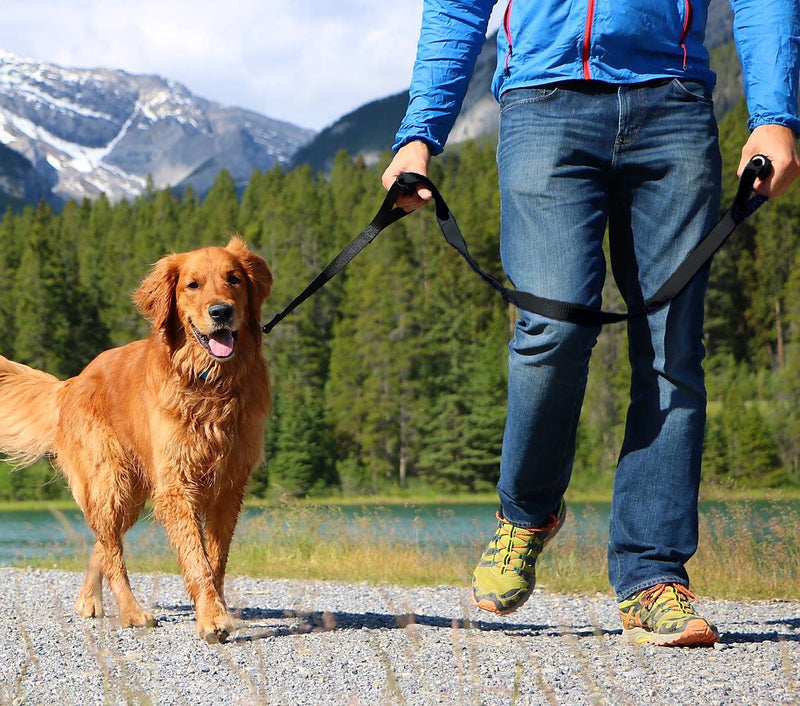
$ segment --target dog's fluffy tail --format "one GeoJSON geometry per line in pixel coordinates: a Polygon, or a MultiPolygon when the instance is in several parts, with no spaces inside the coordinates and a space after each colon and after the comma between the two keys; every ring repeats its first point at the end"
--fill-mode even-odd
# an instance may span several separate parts
{"type": "Polygon", "coordinates": [[[22,467],[29,465],[41,457],[53,451],[54,439],[59,416],[58,394],[65,383],[52,375],[6,359],[0,356],[0,455],[15,466],[22,467]]]}

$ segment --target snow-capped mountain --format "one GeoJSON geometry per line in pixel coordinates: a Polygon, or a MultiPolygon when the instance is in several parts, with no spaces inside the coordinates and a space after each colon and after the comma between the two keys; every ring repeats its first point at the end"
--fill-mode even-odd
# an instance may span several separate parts
{"type": "Polygon", "coordinates": [[[200,193],[207,191],[220,169],[228,169],[236,183],[244,186],[254,169],[267,170],[276,164],[287,164],[295,151],[313,137],[314,132],[243,109],[224,106],[195,96],[184,86],[157,76],[137,75],[110,69],[69,69],[37,62],[0,50],[0,142],[27,159],[58,200],[92,198],[103,192],[112,200],[134,197],[143,191],[150,177],[156,188],[191,186],[200,193]]]}

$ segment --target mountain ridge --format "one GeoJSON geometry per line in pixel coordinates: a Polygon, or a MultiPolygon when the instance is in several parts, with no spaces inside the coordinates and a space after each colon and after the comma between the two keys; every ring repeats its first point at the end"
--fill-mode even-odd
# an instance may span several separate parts
{"type": "Polygon", "coordinates": [[[157,188],[190,184],[199,192],[207,191],[220,169],[228,169],[237,185],[244,186],[254,169],[268,170],[276,164],[287,165],[293,153],[313,136],[314,132],[242,108],[225,106],[194,95],[182,84],[154,75],[139,75],[113,69],[74,69],[43,63],[0,50],[0,143],[28,159],[43,189],[49,187],[53,204],[69,199],[96,198],[102,191],[112,200],[136,196],[144,190],[149,178],[157,188]]]}

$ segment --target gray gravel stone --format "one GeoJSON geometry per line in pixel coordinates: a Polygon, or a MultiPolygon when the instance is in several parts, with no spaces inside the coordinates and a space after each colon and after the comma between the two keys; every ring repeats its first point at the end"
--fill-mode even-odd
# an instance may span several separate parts
{"type": "Polygon", "coordinates": [[[115,624],[115,606],[107,595],[108,619],[84,620],[72,612],[82,577],[68,572],[0,568],[0,704],[281,704],[383,704],[436,705],[446,703],[492,705],[717,704],[721,705],[800,704],[800,602],[705,601],[700,609],[720,626],[723,641],[717,649],[637,647],[623,643],[613,600],[610,596],[563,596],[537,592],[522,609],[507,618],[481,614],[470,605],[466,589],[451,587],[420,588],[230,577],[227,598],[239,621],[238,633],[225,645],[209,645],[196,638],[193,612],[178,575],[134,575],[131,582],[139,599],[153,609],[161,624],[155,629],[124,629],[115,624]]]}

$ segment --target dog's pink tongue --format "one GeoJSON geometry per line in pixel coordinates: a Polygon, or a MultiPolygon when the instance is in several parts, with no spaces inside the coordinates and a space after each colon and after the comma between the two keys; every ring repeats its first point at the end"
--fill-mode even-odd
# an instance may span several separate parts
{"type": "Polygon", "coordinates": [[[213,355],[219,358],[226,358],[233,354],[234,346],[234,339],[231,331],[221,331],[210,334],[209,339],[209,347],[213,355]]]}

